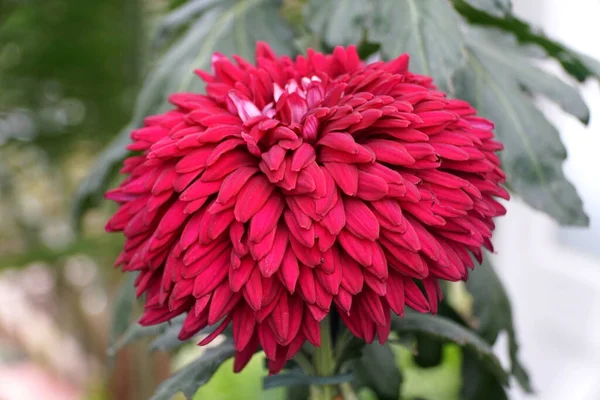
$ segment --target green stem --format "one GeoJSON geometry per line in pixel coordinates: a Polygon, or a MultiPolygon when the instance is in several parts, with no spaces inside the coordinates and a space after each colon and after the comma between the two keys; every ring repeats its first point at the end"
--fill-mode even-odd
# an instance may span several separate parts
{"type": "Polygon", "coordinates": [[[359,400],[358,396],[355,392],[352,386],[349,382],[344,382],[346,383],[341,383],[339,386],[344,400],[359,400]]]}
{"type": "MultiPolygon", "coordinates": [[[[328,317],[321,322],[321,346],[315,349],[314,357],[313,357],[315,369],[318,376],[326,377],[334,375],[336,363],[334,358],[332,342],[330,322],[328,317]]],[[[333,400],[335,393],[335,386],[331,385],[323,385],[320,387],[314,387],[311,391],[313,398],[312,400],[333,400]]]]}
{"type": "Polygon", "coordinates": [[[314,367],[306,355],[301,351],[294,356],[294,359],[296,362],[302,369],[306,374],[315,375],[316,372],[314,367]]]}

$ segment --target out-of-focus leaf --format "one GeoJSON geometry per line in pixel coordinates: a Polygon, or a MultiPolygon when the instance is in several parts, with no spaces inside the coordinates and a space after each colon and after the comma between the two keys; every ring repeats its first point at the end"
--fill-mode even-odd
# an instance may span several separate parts
{"type": "Polygon", "coordinates": [[[587,124],[590,116],[588,108],[581,96],[578,89],[566,83],[562,80],[534,66],[522,47],[518,45],[513,38],[496,30],[489,30],[477,29],[470,32],[467,36],[468,48],[477,55],[488,60],[488,64],[495,63],[497,68],[513,79],[529,91],[543,96],[554,102],[567,112],[578,118],[582,122],[587,124]]]}
{"type": "Polygon", "coordinates": [[[353,374],[349,373],[331,376],[318,376],[308,375],[301,370],[295,370],[287,373],[280,373],[277,375],[266,376],[263,380],[263,389],[267,390],[280,387],[300,386],[311,385],[334,385],[351,381],[353,378],[353,374]]]}
{"type": "MultiPolygon", "coordinates": [[[[146,337],[156,336],[149,345],[149,351],[170,351],[183,345],[189,341],[181,341],[178,336],[187,315],[180,315],[167,322],[151,326],[140,326],[137,322],[130,325],[127,329],[116,342],[108,351],[109,356],[115,355],[117,351],[127,345],[146,337]]],[[[207,334],[214,330],[216,326],[208,326],[198,332],[198,335],[207,334]]],[[[231,329],[227,328],[224,332],[224,336],[231,335],[231,329]]]]}
{"type": "Polygon", "coordinates": [[[473,313],[477,321],[477,330],[481,337],[491,345],[495,343],[499,334],[503,331],[507,332],[509,343],[509,354],[511,362],[511,371],[523,389],[531,394],[532,390],[528,375],[518,358],[518,344],[513,324],[511,303],[501,282],[488,258],[485,257],[483,264],[470,273],[466,286],[473,297],[473,313]]]}
{"type": "Polygon", "coordinates": [[[425,334],[455,343],[477,356],[483,366],[487,369],[503,384],[508,384],[508,375],[504,370],[489,344],[477,335],[454,322],[442,317],[425,314],[420,314],[411,312],[401,318],[397,317],[392,317],[392,330],[400,334],[417,332],[425,334]]]}
{"type": "Polygon", "coordinates": [[[510,0],[465,0],[468,4],[477,9],[484,11],[489,14],[498,17],[502,17],[510,14],[512,9],[512,5],[510,0]]]}
{"type": "Polygon", "coordinates": [[[362,352],[365,346],[364,340],[358,338],[352,334],[349,330],[346,329],[337,337],[334,351],[334,355],[336,362],[336,371],[342,370],[348,361],[358,359],[362,357],[362,352]]]}
{"type": "Polygon", "coordinates": [[[571,53],[578,58],[591,74],[592,74],[598,79],[600,79],[600,63],[598,60],[584,54],[571,50],[571,53]]]}
{"type": "Polygon", "coordinates": [[[130,131],[142,125],[143,119],[147,116],[168,108],[167,98],[171,93],[187,91],[202,92],[204,85],[202,81],[193,74],[194,69],[209,69],[212,54],[217,51],[226,55],[237,54],[252,60],[256,41],[267,41],[278,54],[293,54],[295,50],[292,32],[287,23],[279,16],[277,8],[268,0],[221,0],[217,4],[199,11],[199,17],[162,58],[147,78],[137,99],[133,118],[114,141],[104,150],[90,174],[79,187],[74,201],[73,212],[73,220],[77,223],[85,211],[99,202],[110,181],[113,176],[117,166],[128,153],[125,147],[129,142],[130,131]]]}
{"type": "Polygon", "coordinates": [[[130,320],[136,299],[134,283],[138,275],[134,273],[129,273],[124,277],[116,295],[113,309],[109,343],[113,346],[115,345],[118,338],[127,331],[130,324],[130,320]]]}
{"type": "Polygon", "coordinates": [[[53,249],[43,245],[36,246],[28,249],[27,251],[14,254],[5,254],[0,260],[0,270],[6,268],[22,268],[32,263],[36,262],[55,263],[66,257],[78,254],[85,254],[97,259],[102,259],[113,260],[122,248],[122,238],[115,235],[104,235],[100,236],[87,238],[81,238],[69,244],[66,248],[60,249],[53,249]]]}
{"type": "Polygon", "coordinates": [[[368,388],[363,388],[359,390],[358,395],[359,400],[379,400],[375,392],[372,390],[368,388]]]}
{"type": "Polygon", "coordinates": [[[415,363],[422,368],[429,368],[437,366],[442,362],[442,356],[443,344],[438,340],[426,335],[416,335],[416,353],[414,357],[415,363]]]}
{"type": "Polygon", "coordinates": [[[162,331],[158,337],[154,339],[150,345],[150,351],[166,351],[171,350],[180,346],[184,344],[178,337],[180,331],[182,327],[185,316],[182,316],[178,321],[174,321],[162,331]]]}
{"type": "Polygon", "coordinates": [[[202,13],[221,2],[223,0],[192,0],[177,8],[176,8],[163,18],[157,27],[154,39],[154,46],[159,46],[173,31],[183,27],[197,17],[202,13]]]}
{"type": "Polygon", "coordinates": [[[357,44],[363,39],[364,32],[371,10],[371,5],[369,1],[361,0],[344,0],[334,1],[310,0],[305,9],[305,20],[312,31],[318,34],[329,46],[357,44]]]}
{"type": "MultiPolygon", "coordinates": [[[[461,372],[462,376],[460,380],[461,384],[460,400],[478,400],[482,399],[501,400],[507,400],[505,390],[502,385],[494,375],[487,369],[483,367],[480,359],[476,356],[466,349],[462,349],[461,372]]],[[[468,322],[449,305],[446,301],[441,301],[439,309],[439,314],[454,321],[460,325],[470,329],[468,322]]],[[[469,281],[473,278],[470,272],[469,281]]],[[[482,339],[486,339],[485,334],[482,339]]]]}
{"type": "Polygon", "coordinates": [[[180,392],[184,394],[187,399],[191,399],[197,390],[202,386],[207,383],[221,364],[235,354],[235,349],[231,341],[225,341],[219,345],[206,348],[201,356],[196,360],[185,366],[178,371],[159,385],[155,393],[150,400],[171,400],[173,396],[180,392]]]}
{"type": "MultiPolygon", "coordinates": [[[[179,333],[184,323],[185,316],[172,320],[171,324],[155,339],[154,339],[150,345],[150,351],[169,351],[179,347],[188,342],[179,340],[179,333]]],[[[215,330],[219,323],[203,328],[196,334],[199,335],[208,334],[215,330]]],[[[232,333],[231,327],[229,326],[224,330],[223,335],[231,337],[232,333]]],[[[192,338],[188,340],[195,340],[192,338]]]]}
{"type": "Polygon", "coordinates": [[[381,400],[395,400],[398,398],[402,381],[402,375],[396,364],[396,359],[389,344],[381,345],[377,343],[373,343],[365,346],[361,358],[352,362],[352,366],[359,385],[371,388],[381,400]]]}
{"type": "Polygon", "coordinates": [[[488,371],[481,367],[481,363],[474,355],[464,352],[462,366],[462,377],[461,400],[508,400],[506,392],[501,383],[488,371]]]}
{"type": "Polygon", "coordinates": [[[392,348],[395,354],[397,364],[402,372],[404,381],[403,380],[400,399],[413,400],[423,399],[432,400],[455,400],[460,399],[459,395],[462,382],[461,369],[463,349],[456,345],[451,343],[444,343],[442,354],[442,361],[438,366],[427,368],[421,368],[415,363],[413,354],[403,346],[392,345],[392,348]]]}
{"type": "MultiPolygon", "coordinates": [[[[566,151],[556,130],[536,107],[531,98],[522,88],[521,68],[528,68],[515,60],[516,69],[498,61],[506,50],[483,36],[471,34],[468,43],[468,64],[456,74],[454,79],[457,97],[470,101],[478,110],[480,114],[495,122],[498,139],[506,146],[501,155],[509,186],[533,207],[546,213],[564,225],[587,225],[589,220],[583,210],[582,203],[574,187],[563,175],[562,163],[566,157],[566,151]],[[492,56],[494,52],[501,53],[492,56]],[[484,52],[481,47],[487,48],[484,52]]],[[[539,90],[544,86],[544,94],[558,97],[557,93],[539,82],[531,86],[532,90],[539,90]]],[[[531,70],[522,74],[534,74],[531,70]]]]}
{"type": "Polygon", "coordinates": [[[306,400],[310,398],[310,393],[308,385],[302,385],[290,387],[286,389],[285,400],[306,400]]]}
{"type": "MultiPolygon", "coordinates": [[[[218,369],[209,382],[200,388],[194,395],[193,400],[252,400],[256,399],[265,400],[285,400],[285,389],[282,388],[264,391],[262,387],[262,379],[268,374],[268,370],[262,366],[266,357],[261,350],[255,354],[243,370],[239,373],[234,373],[233,368],[234,360],[230,359],[224,362],[218,369]]],[[[295,393],[302,392],[302,387],[295,387],[291,388],[295,393]]],[[[297,400],[308,400],[308,396],[294,398],[297,400]]]]}
{"type": "Polygon", "coordinates": [[[482,26],[491,26],[499,28],[514,35],[523,44],[534,44],[543,48],[547,55],[555,59],[560,62],[565,71],[581,82],[591,77],[600,78],[600,64],[594,59],[571,49],[563,44],[550,38],[542,31],[533,27],[528,23],[512,15],[502,18],[495,15],[491,15],[472,6],[472,3],[476,0],[452,0],[455,7],[471,24],[482,26]]]}
{"type": "Polygon", "coordinates": [[[0,62],[0,115],[5,112],[18,118],[19,124],[8,124],[7,136],[0,133],[1,141],[8,139],[19,145],[40,147],[51,162],[72,158],[73,153],[82,151],[82,147],[96,149],[105,144],[130,117],[132,108],[123,103],[137,87],[142,57],[139,52],[143,34],[141,27],[143,8],[139,0],[81,1],[77,0],[45,1],[32,1],[0,0],[0,42],[3,50],[0,62]]]}
{"type": "Polygon", "coordinates": [[[373,0],[373,17],[368,35],[369,41],[380,43],[382,55],[386,59],[394,58],[404,53],[411,54],[410,67],[411,71],[434,77],[435,83],[445,91],[451,91],[452,87],[451,79],[453,74],[465,62],[464,41],[461,31],[461,19],[450,3],[446,1],[430,0],[373,0]]]}
{"type": "Polygon", "coordinates": [[[180,329],[185,318],[185,315],[181,315],[167,322],[156,325],[148,326],[141,326],[136,322],[131,324],[116,342],[116,343],[107,350],[109,356],[114,356],[116,352],[127,345],[135,342],[143,338],[160,335],[162,335],[154,341],[157,341],[167,333],[173,329],[180,329]]]}
{"type": "Polygon", "coordinates": [[[128,153],[126,147],[130,141],[129,134],[136,124],[131,123],[122,130],[100,154],[90,172],[84,179],[77,188],[75,194],[71,212],[72,225],[78,230],[80,230],[82,217],[86,210],[96,205],[100,202],[112,176],[116,174],[119,165],[128,153]]]}

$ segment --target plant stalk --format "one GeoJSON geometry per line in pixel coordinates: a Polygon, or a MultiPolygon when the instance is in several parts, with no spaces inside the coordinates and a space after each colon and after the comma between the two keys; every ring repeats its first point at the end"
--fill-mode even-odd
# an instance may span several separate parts
{"type": "MultiPolygon", "coordinates": [[[[323,377],[333,376],[335,373],[335,368],[336,364],[333,352],[331,329],[329,317],[326,317],[321,323],[321,346],[315,350],[313,361],[317,375],[323,377]]],[[[320,386],[313,386],[311,389],[311,400],[334,400],[334,396],[336,395],[336,386],[332,385],[322,385],[320,386]]]]}

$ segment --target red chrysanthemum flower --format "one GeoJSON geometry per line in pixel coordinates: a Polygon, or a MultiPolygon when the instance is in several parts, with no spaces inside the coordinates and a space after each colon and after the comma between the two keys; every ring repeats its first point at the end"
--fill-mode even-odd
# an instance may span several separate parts
{"type": "Polygon", "coordinates": [[[188,339],[207,326],[223,321],[201,344],[208,343],[232,323],[235,348],[235,371],[241,370],[260,345],[270,361],[270,372],[277,373],[306,341],[320,346],[319,322],[335,307],[352,333],[368,342],[387,339],[390,329],[390,310],[401,316],[406,305],[418,311],[435,313],[441,294],[439,280],[466,280],[468,268],[473,268],[471,253],[481,262],[481,246],[491,249],[492,219],[506,211],[493,197],[509,198],[501,185],[505,177],[496,153],[503,145],[493,140],[492,123],[475,115],[476,110],[462,100],[449,99],[433,85],[431,78],[409,72],[407,54],[389,62],[362,63],[354,47],[336,48],[331,56],[309,50],[307,57],[277,57],[265,43],[257,44],[256,66],[234,55],[235,63],[220,54],[213,55],[212,73],[196,72],[206,83],[206,94],[180,93],[169,97],[176,109],[146,119],[144,127],[132,132],[130,150],[142,153],[127,159],[122,172],[129,175],[119,187],[106,195],[121,206],[107,225],[108,231],[123,231],[128,241],[116,263],[125,271],[138,271],[137,295],[146,294],[145,313],[139,322],[143,325],[157,324],[187,312],[179,339],[188,339]]]}

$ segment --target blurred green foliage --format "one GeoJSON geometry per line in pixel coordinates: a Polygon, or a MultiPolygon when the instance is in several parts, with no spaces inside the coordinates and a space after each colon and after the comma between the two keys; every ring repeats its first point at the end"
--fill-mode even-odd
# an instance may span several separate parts
{"type": "Polygon", "coordinates": [[[33,132],[13,132],[12,139],[31,140],[52,156],[66,155],[75,150],[81,141],[101,145],[125,122],[131,111],[131,104],[142,65],[141,46],[141,16],[138,0],[114,0],[92,1],[70,0],[0,0],[0,113],[22,110],[28,112],[34,126],[33,132]]]}
{"type": "MultiPolygon", "coordinates": [[[[458,346],[450,344],[443,346],[442,362],[437,366],[430,368],[421,368],[415,363],[412,351],[405,346],[394,344],[392,348],[396,358],[396,364],[403,373],[404,381],[399,396],[399,400],[410,400],[422,398],[429,400],[458,400],[461,387],[461,375],[460,368],[462,360],[462,354],[458,346]]],[[[260,352],[256,354],[246,368],[239,375],[232,372],[232,360],[225,362],[218,370],[211,380],[196,393],[193,400],[235,400],[242,399],[285,400],[285,390],[280,388],[266,391],[262,391],[262,378],[266,376],[267,371],[264,367],[264,353],[260,352]]],[[[359,391],[360,398],[377,399],[376,395],[366,389],[359,391]]],[[[290,390],[298,390],[291,386],[290,390]]]]}

